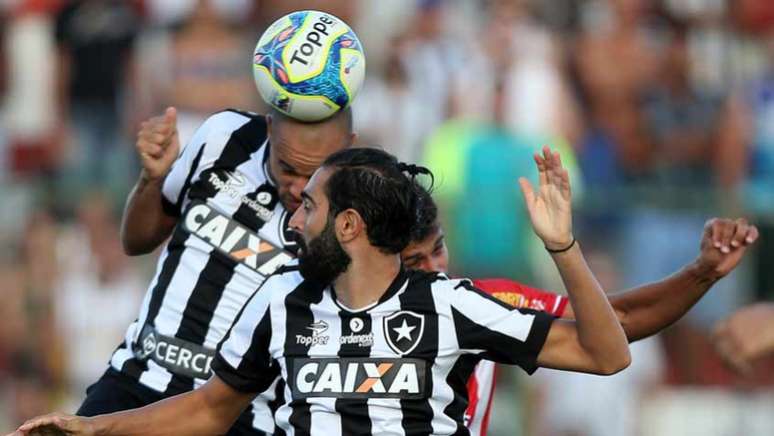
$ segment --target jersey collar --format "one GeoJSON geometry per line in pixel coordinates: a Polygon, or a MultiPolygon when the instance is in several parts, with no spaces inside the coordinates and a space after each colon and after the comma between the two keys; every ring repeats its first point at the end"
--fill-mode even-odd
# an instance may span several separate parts
{"type": "Polygon", "coordinates": [[[399,272],[388,287],[386,291],[379,299],[379,300],[365,307],[356,310],[348,307],[339,301],[336,295],[335,288],[332,283],[329,287],[334,302],[338,307],[347,312],[356,313],[368,311],[388,300],[406,288],[408,284],[409,275],[401,263],[399,272]]]}

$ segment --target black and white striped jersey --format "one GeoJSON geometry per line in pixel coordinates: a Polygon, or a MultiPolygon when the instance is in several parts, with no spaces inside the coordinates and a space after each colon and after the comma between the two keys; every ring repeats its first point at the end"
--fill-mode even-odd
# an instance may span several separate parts
{"type": "MultiPolygon", "coordinates": [[[[167,395],[174,395],[201,386],[211,375],[210,366],[217,346],[248,299],[277,267],[292,259],[293,243],[286,232],[289,217],[279,201],[277,190],[268,176],[268,146],[265,117],[227,109],[207,119],[182,151],[163,184],[163,206],[167,213],[178,217],[178,222],[158,261],[155,275],[148,288],[138,318],[127,330],[124,341],[110,359],[112,367],[137,380],[140,384],[167,395]]],[[[270,411],[255,409],[255,426],[273,428],[270,411]]],[[[254,407],[267,408],[266,401],[258,401],[254,407]]]]}
{"type": "Polygon", "coordinates": [[[468,280],[450,279],[442,275],[402,270],[381,299],[366,309],[352,310],[337,301],[334,288],[303,280],[294,261],[269,278],[247,304],[219,349],[213,364],[214,373],[231,387],[244,392],[261,392],[281,374],[283,388],[277,397],[282,403],[274,417],[278,427],[274,434],[303,435],[363,435],[470,434],[462,422],[467,404],[467,381],[476,364],[482,359],[518,365],[530,373],[536,369],[536,359],[546,339],[553,317],[541,312],[514,308],[473,287],[468,280]]]}

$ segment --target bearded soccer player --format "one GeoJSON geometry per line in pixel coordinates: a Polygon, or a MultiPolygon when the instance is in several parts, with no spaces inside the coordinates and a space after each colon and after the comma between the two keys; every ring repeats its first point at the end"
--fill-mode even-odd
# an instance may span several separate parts
{"type": "MultiPolygon", "coordinates": [[[[235,110],[224,110],[207,119],[181,152],[177,137],[175,109],[169,108],[164,115],[143,123],[136,146],[142,162],[142,173],[128,200],[123,219],[121,238],[128,255],[149,253],[170,237],[158,260],[155,276],[149,286],[136,320],[127,330],[124,341],[117,347],[103,376],[88,389],[86,398],[76,414],[90,416],[141,407],[200,386],[213,375],[210,367],[217,346],[248,299],[271,272],[291,259],[295,244],[287,230],[288,219],[301,203],[301,192],[312,174],[331,153],[349,147],[354,139],[350,109],[345,109],[325,121],[314,123],[300,123],[275,111],[262,115],[235,110]]],[[[245,411],[228,434],[266,434],[274,430],[271,402],[275,396],[273,385],[245,411]]]]}
{"type": "MultiPolygon", "coordinates": [[[[660,281],[610,295],[609,300],[630,342],[650,336],[662,330],[680,318],[720,279],[732,271],[740,262],[748,247],[758,239],[758,229],[741,218],[736,220],[714,218],[707,222],[700,243],[700,253],[696,260],[671,276],[660,281]]],[[[447,272],[449,257],[435,202],[427,191],[421,191],[418,223],[412,235],[412,242],[400,253],[405,267],[427,271],[447,272]]],[[[533,288],[508,279],[481,279],[472,281],[476,287],[513,306],[543,311],[562,318],[571,319],[575,317],[572,305],[566,297],[543,290],[533,288]]],[[[472,435],[486,435],[495,385],[495,363],[486,360],[479,363],[468,381],[468,405],[465,415],[465,421],[472,435]]]]}
{"type": "Polygon", "coordinates": [[[19,428],[17,435],[52,429],[78,435],[111,434],[220,434],[226,430],[257,393],[264,391],[280,373],[285,384],[275,418],[280,434],[468,434],[463,422],[467,378],[481,358],[520,366],[531,374],[538,366],[600,374],[612,374],[625,368],[631,362],[626,337],[604,293],[586,265],[579,245],[572,235],[569,180],[557,154],[548,151],[536,159],[541,179],[538,192],[523,178],[520,182],[535,233],[541,238],[559,270],[575,310],[576,320],[558,320],[543,312],[514,308],[475,288],[469,280],[404,269],[398,254],[407,246],[416,218],[420,188],[393,156],[375,149],[349,149],[333,154],[313,176],[302,194],[303,202],[289,223],[301,235],[298,266],[287,266],[268,278],[247,304],[220,347],[213,365],[215,376],[200,388],[140,409],[89,418],[55,414],[33,419],[19,428]]]}

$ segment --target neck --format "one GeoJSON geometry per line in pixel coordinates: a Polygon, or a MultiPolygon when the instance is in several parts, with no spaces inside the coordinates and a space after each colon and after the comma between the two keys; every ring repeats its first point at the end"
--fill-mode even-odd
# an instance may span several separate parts
{"type": "Polygon", "coordinates": [[[398,255],[388,255],[375,251],[364,256],[353,256],[352,261],[346,271],[339,276],[334,282],[337,299],[348,308],[358,310],[366,307],[378,301],[385,293],[400,271],[400,259],[398,255]]]}

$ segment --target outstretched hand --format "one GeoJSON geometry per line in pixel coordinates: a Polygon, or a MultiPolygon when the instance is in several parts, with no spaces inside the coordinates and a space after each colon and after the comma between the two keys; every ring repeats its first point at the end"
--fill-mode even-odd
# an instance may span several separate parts
{"type": "Polygon", "coordinates": [[[97,434],[92,427],[89,418],[67,415],[59,413],[53,413],[31,419],[26,422],[13,433],[6,436],[67,436],[71,435],[88,436],[97,434]]]}
{"type": "Polygon", "coordinates": [[[523,177],[519,178],[519,182],[534,231],[541,238],[548,249],[557,250],[567,247],[572,241],[571,192],[568,171],[564,169],[558,152],[553,152],[545,145],[541,154],[535,154],[534,158],[539,172],[539,185],[536,192],[530,182],[523,177]]]}

